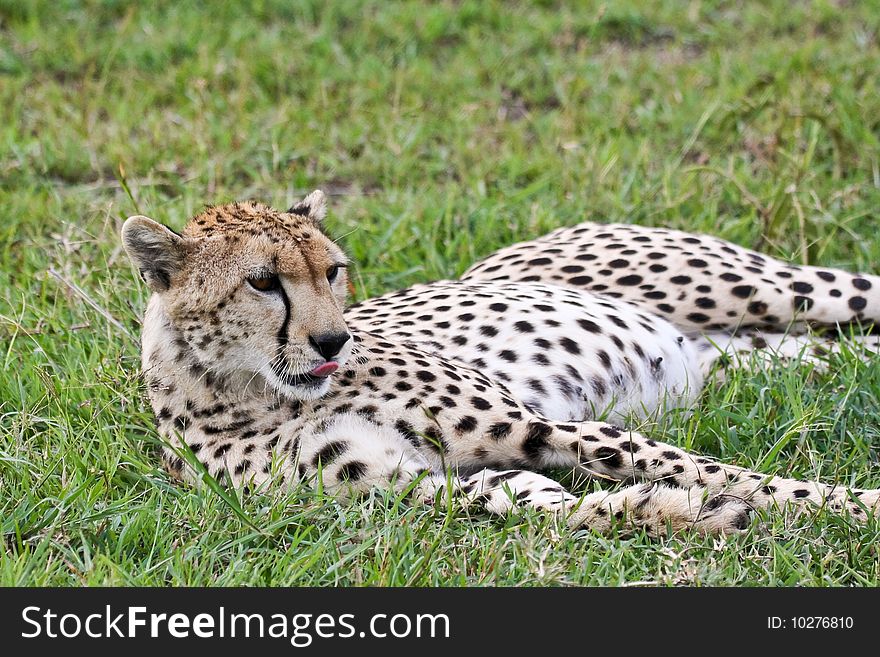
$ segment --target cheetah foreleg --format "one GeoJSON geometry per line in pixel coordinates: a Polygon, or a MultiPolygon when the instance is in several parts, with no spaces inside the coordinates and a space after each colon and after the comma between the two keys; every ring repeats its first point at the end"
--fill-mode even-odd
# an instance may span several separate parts
{"type": "Polygon", "coordinates": [[[519,470],[498,471],[486,469],[470,476],[445,478],[441,475],[428,476],[418,487],[420,502],[442,501],[450,486],[455,500],[463,506],[479,505],[490,513],[501,515],[523,508],[532,508],[555,513],[568,513],[567,522],[571,528],[586,528],[605,534],[614,528],[645,529],[650,535],[663,535],[667,530],[676,531],[692,528],[708,533],[729,533],[742,530],[749,525],[749,505],[738,498],[722,495],[712,497],[705,488],[695,487],[688,489],[648,484],[629,486],[613,492],[599,491],[580,498],[573,495],[556,482],[534,472],[519,470]]]}
{"type": "Polygon", "coordinates": [[[718,462],[708,458],[694,455],[674,446],[656,441],[605,423],[589,422],[578,425],[579,440],[572,441],[572,433],[561,433],[560,449],[554,453],[558,456],[564,454],[563,444],[575,455],[574,464],[593,474],[619,481],[643,481],[667,484],[681,488],[703,487],[714,495],[722,494],[743,500],[755,508],[790,505],[803,511],[823,506],[848,512],[858,519],[865,519],[866,511],[875,513],[880,505],[880,490],[863,490],[803,481],[753,472],[743,468],[718,462]]]}
{"type": "Polygon", "coordinates": [[[431,467],[422,455],[398,432],[386,426],[377,424],[356,414],[351,413],[338,415],[326,421],[313,423],[303,429],[297,470],[299,479],[321,484],[326,491],[341,499],[376,488],[392,488],[396,491],[401,492],[431,467]]]}
{"type": "Polygon", "coordinates": [[[625,487],[613,492],[601,491],[587,495],[579,503],[569,519],[569,525],[574,528],[588,528],[605,534],[614,527],[644,529],[649,535],[660,536],[669,531],[675,532],[691,528],[707,533],[735,533],[748,527],[750,520],[750,505],[735,497],[724,495],[711,495],[705,487],[678,488],[659,484],[641,484],[625,487]]]}

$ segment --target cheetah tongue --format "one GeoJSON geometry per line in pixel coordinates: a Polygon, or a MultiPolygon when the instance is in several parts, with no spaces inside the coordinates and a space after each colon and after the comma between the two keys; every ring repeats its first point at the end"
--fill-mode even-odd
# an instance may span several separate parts
{"type": "Polygon", "coordinates": [[[309,372],[310,375],[318,377],[327,377],[338,369],[339,365],[335,362],[329,361],[315,368],[309,372]]]}

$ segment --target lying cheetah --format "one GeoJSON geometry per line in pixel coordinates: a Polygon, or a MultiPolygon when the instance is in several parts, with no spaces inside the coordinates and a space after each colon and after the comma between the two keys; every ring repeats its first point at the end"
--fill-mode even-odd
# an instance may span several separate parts
{"type": "MultiPolygon", "coordinates": [[[[143,216],[130,217],[121,230],[124,246],[152,293],[144,318],[142,360],[149,397],[165,441],[164,461],[171,474],[196,483],[203,475],[188,456],[194,455],[210,475],[240,486],[317,481],[341,496],[387,485],[426,503],[445,493],[498,514],[523,505],[565,514],[571,526],[606,531],[615,525],[659,535],[688,527],[708,532],[732,532],[748,527],[751,508],[790,504],[803,509],[825,504],[862,518],[878,504],[880,490],[855,490],[764,475],[695,455],[596,418],[608,415],[615,420],[690,405],[701,389],[708,366],[728,348],[755,347],[757,337],[733,337],[719,347],[701,334],[752,324],[778,331],[796,318],[829,323],[876,319],[878,278],[789,266],[710,238],[627,226],[580,226],[501,251],[471,269],[463,279],[418,286],[345,308],[347,256],[324,232],[325,198],[318,190],[284,213],[250,201],[210,208],[193,218],[180,234],[143,216]],[[577,497],[535,470],[572,467],[595,477],[638,483],[577,497]]],[[[815,338],[805,336],[773,342],[780,349],[809,345],[815,338]]]]}

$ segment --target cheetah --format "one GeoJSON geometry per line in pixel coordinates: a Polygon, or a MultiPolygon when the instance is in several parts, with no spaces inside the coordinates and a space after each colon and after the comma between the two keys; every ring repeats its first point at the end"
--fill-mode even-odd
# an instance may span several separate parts
{"type": "MultiPolygon", "coordinates": [[[[270,485],[319,484],[342,499],[380,486],[407,495],[417,504],[448,498],[498,515],[528,507],[562,515],[572,528],[606,532],[617,528],[660,536],[688,528],[709,533],[739,532],[749,526],[754,508],[789,505],[800,510],[825,505],[862,520],[878,506],[880,491],[852,489],[759,473],[694,454],[620,426],[627,417],[692,405],[703,385],[707,365],[724,349],[704,350],[701,331],[740,325],[754,303],[766,304],[759,321],[776,328],[795,313],[783,313],[783,288],[771,274],[788,271],[793,283],[811,281],[810,304],[794,301],[807,318],[829,322],[871,318],[869,310],[880,306],[870,297],[857,314],[841,312],[827,284],[848,285],[866,295],[878,280],[826,270],[835,282],[816,272],[750,257],[723,242],[648,229],[588,228],[504,250],[478,264],[461,280],[418,285],[346,308],[348,257],[325,232],[326,199],[316,190],[284,213],[253,201],[210,207],[190,220],[180,234],[144,216],[130,217],[121,228],[124,247],[151,293],[142,324],[142,371],[163,444],[163,464],[173,476],[195,484],[209,476],[248,490],[270,485]],[[627,483],[618,489],[576,496],[541,471],[569,467],[590,476],[627,483]],[[648,290],[603,273],[606,269],[657,283],[678,305],[658,314],[648,290]],[[726,289],[728,271],[755,289],[748,295],[717,296],[711,309],[695,300],[726,289]],[[665,258],[670,275],[690,275],[694,284],[668,283],[650,266],[665,258]],[[595,255],[600,271],[582,274],[584,255],[595,255]],[[674,273],[685,256],[708,263],[674,273]],[[709,319],[699,322],[686,307],[699,307],[709,319]],[[606,261],[627,260],[626,268],[606,261]]],[[[854,310],[852,289],[842,306],[854,310]]]]}

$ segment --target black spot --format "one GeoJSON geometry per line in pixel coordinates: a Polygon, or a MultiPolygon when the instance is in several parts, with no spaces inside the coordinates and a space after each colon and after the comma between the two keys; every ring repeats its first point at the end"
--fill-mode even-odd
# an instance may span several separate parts
{"type": "Polygon", "coordinates": [[[865,298],[858,296],[850,298],[848,304],[851,309],[855,311],[862,311],[867,306],[867,302],[865,298]]]}
{"type": "Polygon", "coordinates": [[[628,286],[632,286],[640,284],[644,279],[640,276],[632,274],[617,279],[617,283],[621,285],[628,286]]]}
{"type": "Polygon", "coordinates": [[[766,313],[768,309],[768,305],[764,302],[758,301],[753,301],[748,305],[748,309],[749,313],[757,315],[762,315],[766,313]]]}
{"type": "Polygon", "coordinates": [[[864,291],[869,290],[872,286],[871,282],[865,279],[861,278],[853,278],[852,281],[853,286],[858,289],[864,291]]]}
{"type": "Polygon", "coordinates": [[[578,319],[577,322],[581,328],[587,331],[592,333],[601,334],[602,330],[600,326],[596,323],[590,320],[586,319],[578,319]]]}
{"type": "Polygon", "coordinates": [[[455,430],[459,432],[471,432],[477,427],[478,423],[476,419],[472,416],[466,415],[468,416],[463,416],[455,426],[455,430]]]}
{"type": "Polygon", "coordinates": [[[546,389],[543,384],[539,379],[531,378],[526,381],[527,385],[533,390],[540,395],[546,395],[546,389]]]}
{"type": "Polygon", "coordinates": [[[396,430],[402,434],[404,438],[417,447],[421,445],[421,439],[409,423],[402,419],[398,419],[394,426],[396,430]]]}
{"type": "Polygon", "coordinates": [[[793,304],[796,311],[809,311],[814,304],[814,300],[810,297],[798,296],[800,295],[794,297],[793,304]]]}
{"type": "Polygon", "coordinates": [[[313,458],[312,463],[313,467],[317,467],[319,462],[326,466],[330,464],[347,450],[348,446],[345,441],[331,441],[324,446],[313,458]]]}
{"type": "Polygon", "coordinates": [[[622,460],[620,451],[614,448],[606,446],[602,446],[595,450],[595,455],[597,459],[601,460],[604,465],[610,468],[616,468],[620,467],[622,460]]]}
{"type": "Polygon", "coordinates": [[[367,466],[363,463],[359,461],[351,461],[340,466],[338,478],[341,480],[345,480],[353,482],[361,479],[367,470],[367,466]]]}
{"type": "Polygon", "coordinates": [[[374,405],[367,405],[356,409],[356,413],[364,417],[369,420],[373,420],[375,416],[379,409],[374,405]]]}
{"type": "Polygon", "coordinates": [[[734,296],[745,299],[751,297],[757,290],[753,286],[749,285],[742,285],[738,286],[734,286],[731,290],[731,292],[734,296]]]}
{"type": "Polygon", "coordinates": [[[510,434],[512,427],[511,423],[503,422],[494,424],[488,429],[487,434],[490,437],[495,440],[501,440],[505,438],[510,434]]]}
{"type": "Polygon", "coordinates": [[[479,410],[487,410],[491,408],[491,403],[486,400],[482,398],[476,397],[472,397],[471,400],[472,405],[479,410]]]}
{"type": "Polygon", "coordinates": [[[534,326],[530,323],[526,321],[522,320],[518,321],[514,324],[514,328],[519,332],[524,333],[530,333],[534,331],[534,326]]]}
{"type": "Polygon", "coordinates": [[[580,348],[576,342],[568,337],[563,337],[565,338],[560,339],[560,344],[567,352],[575,355],[580,354],[580,348]]]}
{"type": "Polygon", "coordinates": [[[516,353],[510,350],[503,350],[498,353],[500,358],[508,362],[513,363],[517,362],[517,357],[516,353]]]}
{"type": "Polygon", "coordinates": [[[743,512],[735,518],[733,524],[736,529],[743,530],[747,529],[750,523],[750,519],[747,512],[743,512]]]}
{"type": "Polygon", "coordinates": [[[448,446],[439,429],[434,426],[428,426],[423,433],[427,439],[426,441],[429,446],[439,452],[444,452],[448,451],[448,446]]]}
{"type": "Polygon", "coordinates": [[[529,424],[526,438],[523,443],[523,450],[528,457],[537,458],[540,454],[541,450],[547,446],[547,437],[552,433],[553,429],[549,425],[539,422],[533,422],[529,424]]]}
{"type": "Polygon", "coordinates": [[[512,471],[502,472],[490,478],[487,482],[489,488],[494,488],[505,481],[517,476],[521,472],[516,470],[510,470],[512,471]]]}
{"type": "Polygon", "coordinates": [[[811,284],[804,282],[795,282],[790,285],[790,289],[800,294],[808,294],[812,292],[814,288],[811,284]]]}
{"type": "Polygon", "coordinates": [[[800,499],[809,497],[810,493],[807,489],[795,489],[793,493],[794,498],[800,499]]]}
{"type": "Polygon", "coordinates": [[[662,456],[666,457],[667,459],[674,460],[681,460],[682,457],[679,453],[669,450],[662,452],[662,456]]]}

